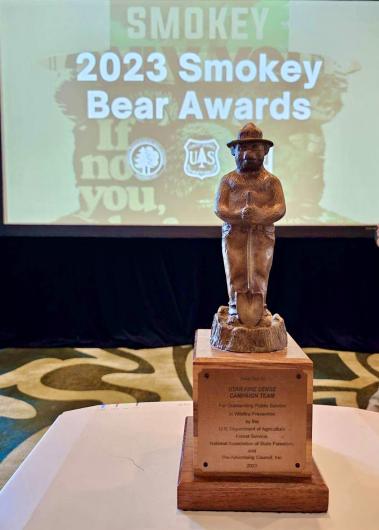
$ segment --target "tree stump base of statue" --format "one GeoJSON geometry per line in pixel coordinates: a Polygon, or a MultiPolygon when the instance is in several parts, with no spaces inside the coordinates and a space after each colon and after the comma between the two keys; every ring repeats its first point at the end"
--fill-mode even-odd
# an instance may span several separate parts
{"type": "Polygon", "coordinates": [[[215,315],[212,326],[210,343],[214,347],[225,351],[245,353],[260,352],[272,352],[285,349],[287,345],[287,335],[284,320],[277,314],[269,317],[268,324],[260,326],[259,324],[253,328],[245,327],[239,322],[237,317],[234,319],[229,316],[227,306],[221,306],[215,315]]]}
{"type": "Polygon", "coordinates": [[[187,418],[184,435],[177,491],[178,508],[184,510],[301,512],[307,513],[328,511],[328,489],[312,459],[312,423],[313,363],[288,334],[288,348],[277,352],[255,353],[230,353],[210,346],[210,330],[198,330],[194,349],[193,370],[193,418],[187,418]]]}

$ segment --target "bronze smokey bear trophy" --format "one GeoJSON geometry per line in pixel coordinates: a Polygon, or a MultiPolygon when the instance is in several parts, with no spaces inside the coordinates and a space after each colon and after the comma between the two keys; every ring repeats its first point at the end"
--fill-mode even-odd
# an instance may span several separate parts
{"type": "Polygon", "coordinates": [[[227,143],[236,162],[236,169],[225,175],[222,179],[216,196],[215,213],[224,223],[222,229],[222,248],[229,295],[229,307],[221,306],[214,318],[211,336],[211,346],[224,350],[238,352],[267,352],[281,350],[287,346],[287,336],[283,319],[278,315],[272,316],[266,305],[268,279],[272,263],[275,240],[275,230],[274,223],[283,217],[286,210],[284,197],[280,180],[263,168],[263,161],[273,142],[263,138],[262,131],[251,122],[241,129],[237,139],[227,143]]]}
{"type": "Polygon", "coordinates": [[[267,288],[275,241],[274,223],[285,215],[285,203],[280,180],[263,168],[263,160],[273,143],[263,138],[262,132],[250,122],[241,129],[238,139],[227,144],[236,160],[237,169],[222,177],[216,200],[216,213],[224,222],[222,233],[223,253],[229,293],[229,307],[221,306],[214,318],[212,329],[197,330],[193,356],[193,417],[186,417],[177,490],[177,507],[186,510],[272,511],[283,512],[322,512],[328,510],[328,489],[312,459],[313,363],[286,331],[283,319],[277,315],[272,316],[266,305],[267,288]]]}

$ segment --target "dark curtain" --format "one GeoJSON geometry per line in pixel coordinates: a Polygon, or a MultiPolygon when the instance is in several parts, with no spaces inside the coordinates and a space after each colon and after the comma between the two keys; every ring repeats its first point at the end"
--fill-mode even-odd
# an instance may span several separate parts
{"type": "MultiPolygon", "coordinates": [[[[196,328],[209,328],[218,306],[227,302],[227,297],[220,241],[213,239],[39,238],[0,238],[0,346],[123,346],[138,348],[192,343],[196,328]]],[[[372,239],[294,239],[278,238],[269,288],[268,303],[270,310],[283,315],[288,330],[301,345],[363,351],[379,351],[379,250],[372,239]]]]}

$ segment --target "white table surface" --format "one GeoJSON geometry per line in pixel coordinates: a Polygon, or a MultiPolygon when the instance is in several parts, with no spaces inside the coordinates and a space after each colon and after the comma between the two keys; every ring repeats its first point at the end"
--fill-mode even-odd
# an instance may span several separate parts
{"type": "Polygon", "coordinates": [[[268,530],[317,530],[330,529],[353,530],[377,530],[379,526],[379,414],[350,408],[314,405],[313,455],[330,489],[330,505],[328,514],[289,514],[226,512],[182,512],[176,509],[176,487],[185,415],[192,415],[192,402],[168,402],[164,403],[146,403],[137,405],[99,406],[67,412],[59,417],[3,489],[0,498],[0,530],[26,529],[41,530],[167,529],[268,530]]]}

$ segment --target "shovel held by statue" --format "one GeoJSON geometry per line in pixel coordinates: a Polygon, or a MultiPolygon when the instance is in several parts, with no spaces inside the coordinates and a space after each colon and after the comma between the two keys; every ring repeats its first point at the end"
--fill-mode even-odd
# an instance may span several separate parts
{"type": "MultiPolygon", "coordinates": [[[[236,299],[237,313],[242,324],[248,327],[252,327],[256,326],[263,316],[264,304],[263,294],[260,292],[254,292],[254,282],[253,243],[253,229],[250,225],[248,229],[247,254],[247,290],[245,291],[236,293],[236,299]]],[[[250,207],[253,206],[253,200],[252,191],[247,191],[246,207],[250,207]]]]}

